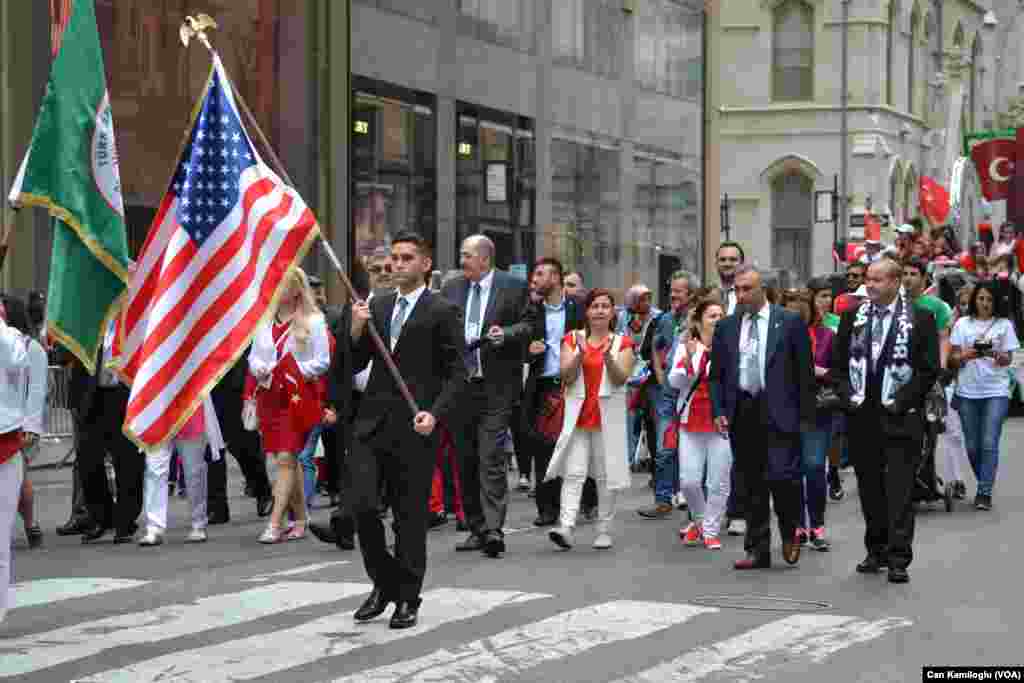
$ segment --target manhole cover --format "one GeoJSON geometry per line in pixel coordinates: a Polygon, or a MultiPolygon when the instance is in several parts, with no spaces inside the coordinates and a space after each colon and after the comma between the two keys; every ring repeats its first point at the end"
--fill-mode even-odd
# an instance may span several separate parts
{"type": "Polygon", "coordinates": [[[701,596],[688,600],[689,603],[702,606],[715,607],[723,609],[735,609],[759,611],[771,611],[802,612],[832,609],[832,604],[821,601],[803,600],[780,596],[754,595],[713,595],[711,596],[701,596]]]}

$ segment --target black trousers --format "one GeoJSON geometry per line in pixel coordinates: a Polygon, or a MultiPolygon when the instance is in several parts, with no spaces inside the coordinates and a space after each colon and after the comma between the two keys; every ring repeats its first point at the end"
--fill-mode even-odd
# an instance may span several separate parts
{"type": "Polygon", "coordinates": [[[351,508],[355,518],[360,547],[367,573],[373,582],[389,599],[418,603],[426,568],[426,541],[428,526],[428,507],[437,443],[436,434],[427,439],[417,434],[410,427],[382,429],[367,441],[354,439],[349,465],[351,508]],[[396,535],[394,555],[388,551],[383,523],[378,514],[381,481],[392,494],[390,501],[395,522],[393,529],[396,535]]]}
{"type": "MultiPolygon", "coordinates": [[[[556,444],[532,428],[529,432],[535,469],[535,502],[539,516],[558,516],[560,509],[561,482],[561,477],[548,481],[544,480],[556,444]]],[[[526,404],[531,406],[532,415],[528,416],[529,425],[536,425],[537,414],[546,403],[549,395],[556,394],[562,390],[559,382],[547,379],[540,379],[537,383],[536,395],[526,404]]],[[[581,500],[581,507],[584,511],[595,509],[598,505],[596,483],[592,477],[588,477],[584,485],[581,500]]]]}
{"type": "Polygon", "coordinates": [[[112,388],[97,388],[89,414],[81,421],[77,457],[86,505],[92,520],[104,528],[115,528],[119,534],[128,535],[134,533],[136,521],[142,511],[143,479],[145,467],[144,455],[122,432],[129,395],[128,388],[119,386],[112,388]],[[116,502],[110,495],[104,460],[108,452],[112,459],[116,481],[116,502]]]}
{"type": "MultiPolygon", "coordinates": [[[[450,429],[458,459],[462,481],[463,502],[468,526],[472,532],[479,535],[488,532],[502,533],[506,517],[509,497],[508,484],[508,466],[506,454],[498,444],[498,436],[510,426],[513,408],[486,381],[470,381],[460,400],[460,408],[451,422],[450,429]]],[[[433,452],[430,457],[431,466],[435,459],[433,452]]]]}
{"type": "MultiPolygon", "coordinates": [[[[241,392],[228,387],[217,387],[211,395],[217,413],[226,447],[238,463],[247,483],[257,498],[269,497],[272,493],[258,431],[245,431],[241,421],[242,403],[241,392]]],[[[223,458],[208,465],[208,509],[213,513],[228,514],[227,476],[227,462],[223,458]]]]}
{"type": "Polygon", "coordinates": [[[890,568],[907,568],[912,560],[912,546],[915,527],[915,511],[912,498],[916,470],[923,455],[921,442],[914,439],[886,437],[880,434],[879,420],[871,418],[878,413],[869,409],[867,413],[851,420],[849,434],[851,454],[856,475],[862,512],[865,522],[864,544],[869,554],[888,559],[890,568]]]}
{"type": "Polygon", "coordinates": [[[738,499],[744,510],[747,527],[744,547],[746,551],[763,557],[770,555],[771,535],[770,514],[773,503],[781,536],[785,541],[793,542],[800,519],[800,479],[778,480],[769,477],[770,466],[774,460],[789,462],[800,457],[800,435],[783,433],[776,430],[768,415],[765,394],[756,398],[743,394],[737,406],[731,438],[737,475],[736,482],[740,487],[738,499]]]}

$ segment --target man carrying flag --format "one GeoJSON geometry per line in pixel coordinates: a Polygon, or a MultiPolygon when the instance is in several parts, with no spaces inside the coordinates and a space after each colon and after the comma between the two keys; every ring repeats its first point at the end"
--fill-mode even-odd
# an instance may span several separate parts
{"type": "Polygon", "coordinates": [[[124,320],[120,369],[132,388],[125,421],[125,432],[148,453],[168,443],[199,408],[206,396],[247,348],[259,324],[268,316],[283,287],[286,273],[300,262],[320,232],[316,220],[300,196],[264,164],[243,125],[230,80],[218,56],[214,52],[211,73],[187,131],[178,164],[138,259],[138,268],[131,282],[124,320]]]}

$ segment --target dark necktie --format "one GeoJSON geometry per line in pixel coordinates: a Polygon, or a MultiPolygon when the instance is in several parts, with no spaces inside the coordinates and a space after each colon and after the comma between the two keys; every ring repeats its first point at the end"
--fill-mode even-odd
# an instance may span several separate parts
{"type": "Polygon", "coordinates": [[[396,312],[393,319],[390,332],[391,342],[391,348],[393,351],[397,344],[404,324],[409,303],[407,299],[403,297],[399,297],[397,301],[396,312]]]}

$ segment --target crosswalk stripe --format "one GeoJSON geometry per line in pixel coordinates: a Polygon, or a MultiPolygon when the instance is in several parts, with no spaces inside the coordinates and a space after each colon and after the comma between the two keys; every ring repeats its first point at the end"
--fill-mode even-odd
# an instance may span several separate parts
{"type": "Polygon", "coordinates": [[[351,561],[345,560],[343,561],[338,561],[318,563],[281,571],[258,575],[250,578],[242,579],[246,582],[253,582],[266,581],[274,578],[287,577],[308,573],[315,572],[331,567],[351,564],[351,561]]]}
{"type": "Polygon", "coordinates": [[[23,674],[91,656],[115,647],[155,642],[191,635],[209,630],[228,627],[311,605],[332,602],[369,592],[372,586],[368,584],[311,582],[282,582],[236,593],[201,598],[190,604],[167,605],[154,609],[106,618],[29,636],[4,639],[0,645],[0,678],[23,674]]]}
{"type": "Polygon", "coordinates": [[[436,681],[446,683],[479,683],[517,675],[546,662],[575,656],[593,648],[625,640],[640,638],[687,621],[701,614],[717,612],[717,608],[654,602],[616,601],[567,611],[546,619],[502,632],[451,650],[441,649],[425,656],[336,679],[335,683],[400,682],[407,683],[436,681]]]}
{"type": "Polygon", "coordinates": [[[10,599],[8,603],[15,609],[38,606],[60,601],[100,594],[113,591],[139,587],[151,583],[147,581],[113,578],[50,578],[31,581],[15,584],[9,588],[10,599]]]}
{"type": "Polygon", "coordinates": [[[789,666],[820,662],[839,650],[875,639],[894,629],[912,625],[908,619],[890,618],[870,621],[844,616],[802,614],[783,618],[721,642],[693,650],[675,659],[634,675],[620,679],[617,683],[685,683],[711,677],[715,680],[747,680],[754,665],[761,676],[770,673],[774,663],[789,666]]]}
{"type": "Polygon", "coordinates": [[[176,683],[218,683],[263,677],[365,647],[383,644],[429,632],[451,623],[481,616],[497,608],[552,597],[546,594],[443,588],[424,593],[418,628],[407,630],[390,630],[385,623],[357,624],[349,611],[323,617],[296,627],[196,649],[176,652],[117,670],[99,673],[87,678],[79,679],[80,683],[141,683],[172,680],[176,683]]]}

